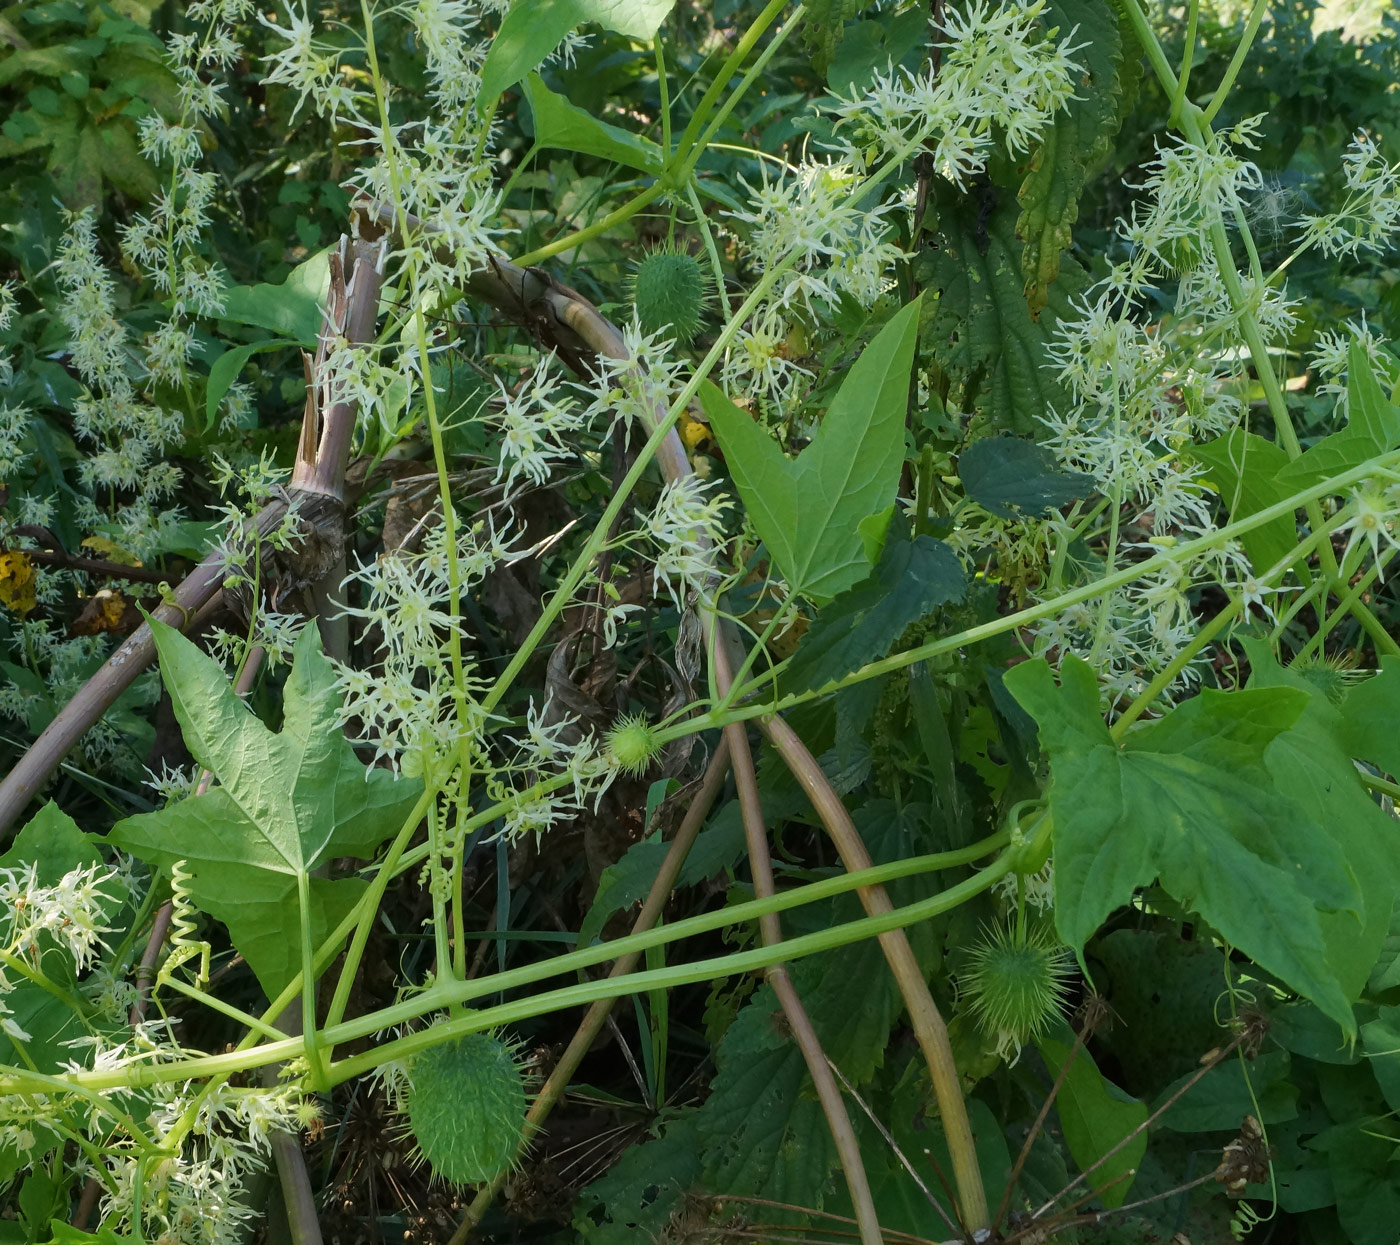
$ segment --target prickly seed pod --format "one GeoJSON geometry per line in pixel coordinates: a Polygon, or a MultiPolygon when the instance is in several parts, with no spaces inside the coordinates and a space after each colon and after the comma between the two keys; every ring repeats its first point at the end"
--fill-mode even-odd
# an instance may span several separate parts
{"type": "Polygon", "coordinates": [[[680,345],[689,344],[700,330],[710,302],[712,283],[710,276],[696,258],[667,242],[648,252],[638,264],[628,282],[630,297],[642,329],[649,334],[669,327],[668,331],[680,345]]]}
{"type": "Polygon", "coordinates": [[[1350,687],[1366,677],[1366,672],[1355,669],[1355,657],[1349,654],[1331,654],[1300,657],[1291,662],[1289,669],[1298,674],[1323,693],[1333,705],[1341,705],[1350,687]]]}
{"type": "Polygon", "coordinates": [[[442,1042],[415,1055],[410,1066],[412,1085],[407,1101],[407,1115],[419,1158],[427,1161],[436,1177],[453,1184],[480,1184],[493,1180],[516,1162],[526,1110],[525,1086],[513,1046],[486,1032],[442,1042]]]}
{"type": "Polygon", "coordinates": [[[642,713],[621,717],[609,731],[606,740],[607,750],[614,763],[625,773],[635,775],[644,773],[663,746],[657,737],[655,729],[642,713]]]}
{"type": "Polygon", "coordinates": [[[980,1027],[1000,1044],[1018,1047],[1042,1035],[1050,1024],[1064,1014],[1067,995],[1067,983],[1073,973],[1071,954],[1047,926],[1026,930],[1017,923],[989,927],[969,951],[968,967],[960,982],[980,1027]]]}

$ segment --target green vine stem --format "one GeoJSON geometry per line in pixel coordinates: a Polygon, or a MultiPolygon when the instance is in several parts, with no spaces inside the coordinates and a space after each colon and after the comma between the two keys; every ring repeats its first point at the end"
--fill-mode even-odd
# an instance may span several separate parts
{"type": "MultiPolygon", "coordinates": [[[[1384,469],[1400,466],[1400,449],[1323,481],[1192,542],[1186,542],[1054,598],[881,659],[814,689],[764,701],[743,703],[720,713],[711,709],[677,725],[659,728],[656,736],[663,743],[690,733],[723,726],[727,723],[782,712],[844,688],[1020,628],[1169,567],[1176,562],[1189,560],[1278,518],[1292,514],[1305,502],[1340,491],[1384,469]]],[[[751,683],[757,689],[783,669],[781,664],[757,675],[751,683]]]]}
{"type": "MultiPolygon", "coordinates": [[[[602,999],[689,984],[762,969],[779,960],[815,954],[924,921],[956,907],[988,888],[1013,867],[1007,831],[966,848],[914,858],[805,884],[763,900],[753,900],[479,979],[444,983],[393,1006],[320,1030],[325,1049],[368,1037],[451,1004],[502,993],[653,947],[755,920],[769,911],[783,911],[873,884],[969,864],[999,850],[1001,854],[976,874],[946,891],[880,916],[859,919],[784,941],[781,954],[762,947],[609,980],[582,983],[454,1019],[435,1031],[444,1038],[507,1023],[602,999]]],[[[251,1036],[234,1051],[157,1065],[75,1073],[61,1077],[36,1077],[25,1069],[0,1065],[0,1093],[77,1089],[98,1090],[163,1083],[230,1074],[303,1055],[304,1039],[295,1037],[259,1046],[251,1036]]],[[[434,1039],[419,1032],[332,1066],[333,1084],[430,1045],[434,1039]]],[[[331,961],[359,914],[353,911],[317,955],[318,964],[331,961]]],[[[269,1010],[275,1016],[301,990],[299,973],[269,1010]]]]}
{"type": "MultiPolygon", "coordinates": [[[[729,767],[728,745],[721,739],[631,930],[636,935],[654,928],[676,883],[685,860],[723,786],[729,767]]],[[[617,1000],[611,996],[593,1003],[529,1108],[522,1129],[520,1152],[524,1151],[562,1097],[580,1063],[595,1042],[617,1000]]],[[[509,1169],[478,1190],[448,1245],[463,1245],[509,1177],[509,1169]]],[[[641,958],[641,952],[633,952],[616,958],[607,977],[614,980],[632,972],[641,958]]]]}
{"type": "MultiPolygon", "coordinates": [[[[1284,397],[1256,317],[1243,290],[1223,222],[1218,220],[1210,225],[1208,235],[1216,266],[1236,315],[1276,428],[1278,441],[1291,460],[1296,460],[1302,452],[1284,397]]],[[[1136,0],[1119,0],[1164,91],[1174,99],[1179,85],[1161,45],[1136,0]]],[[[1222,105],[1233,79],[1229,72],[1212,100],[1208,114],[1189,102],[1184,104],[1174,122],[1190,143],[1210,151],[1214,137],[1209,124],[1222,105]]],[[[1382,654],[1400,655],[1400,646],[1358,596],[1348,608],[1382,654]]],[[[1323,544],[1319,550],[1323,569],[1337,595],[1345,593],[1331,544],[1323,544]]],[[[1263,0],[1258,0],[1235,57],[1241,64],[1264,10],[1263,0]]],[[[1315,531],[1324,526],[1323,515],[1315,497],[1303,504],[1311,526],[1315,531]]],[[[1253,255],[1253,240],[1247,221],[1237,213],[1237,227],[1253,255]]]]}

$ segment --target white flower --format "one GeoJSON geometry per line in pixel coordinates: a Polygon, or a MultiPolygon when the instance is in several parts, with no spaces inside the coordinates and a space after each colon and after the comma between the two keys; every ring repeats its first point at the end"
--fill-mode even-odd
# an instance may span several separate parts
{"type": "Polygon", "coordinates": [[[1383,564],[1380,557],[1380,544],[1383,539],[1391,549],[1400,550],[1400,541],[1393,530],[1400,517],[1400,507],[1394,494],[1394,488],[1384,489],[1373,481],[1367,481],[1351,491],[1352,516],[1336,527],[1335,532],[1351,532],[1341,558],[1343,563],[1363,538],[1369,544],[1372,556],[1377,565],[1378,577],[1383,579],[1383,564]]]}
{"type": "Polygon", "coordinates": [[[553,464],[573,456],[577,449],[569,440],[585,422],[573,399],[562,394],[559,385],[550,375],[553,359],[551,355],[541,359],[528,379],[512,392],[498,379],[502,402],[502,412],[490,418],[500,431],[500,459],[494,479],[499,482],[504,477],[507,494],[512,490],[518,477],[524,476],[538,486],[548,481],[553,464]]]}
{"type": "Polygon", "coordinates": [[[1370,134],[1357,133],[1343,158],[1343,172],[1348,194],[1343,206],[1338,212],[1303,216],[1298,220],[1303,230],[1302,245],[1318,247],[1326,256],[1354,256],[1363,252],[1382,253],[1391,246],[1393,233],[1400,225],[1400,165],[1392,166],[1387,163],[1370,134]]]}

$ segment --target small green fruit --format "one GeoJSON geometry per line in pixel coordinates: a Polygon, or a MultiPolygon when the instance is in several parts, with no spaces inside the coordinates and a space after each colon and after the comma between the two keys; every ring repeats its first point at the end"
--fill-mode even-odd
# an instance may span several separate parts
{"type": "Polygon", "coordinates": [[[654,757],[661,751],[662,746],[653,727],[641,713],[622,717],[616,722],[607,735],[607,749],[618,768],[627,774],[638,775],[646,771],[654,757]]]}
{"type": "Polygon", "coordinates": [[[410,1069],[412,1085],[407,1104],[410,1127],[419,1149],[437,1177],[454,1184],[481,1184],[495,1179],[516,1161],[526,1109],[525,1085],[511,1046],[489,1033],[476,1033],[431,1047],[414,1056],[410,1069]]]}
{"type": "Polygon", "coordinates": [[[1347,654],[1332,655],[1313,655],[1297,658],[1290,664],[1289,669],[1301,676],[1321,691],[1333,705],[1340,705],[1344,700],[1350,687],[1367,677],[1366,672],[1353,669],[1355,658],[1347,654]]]}
{"type": "Polygon", "coordinates": [[[641,261],[629,281],[632,302],[642,329],[648,333],[667,330],[680,345],[690,344],[700,330],[710,301],[711,277],[695,258],[669,243],[650,251],[641,261]]]}
{"type": "Polygon", "coordinates": [[[1072,974],[1071,952],[1045,926],[1028,932],[1014,924],[989,928],[969,952],[969,966],[962,976],[962,985],[976,1019],[989,1036],[1016,1048],[1044,1034],[1051,1022],[1063,1015],[1067,994],[1067,983],[1072,974]]]}

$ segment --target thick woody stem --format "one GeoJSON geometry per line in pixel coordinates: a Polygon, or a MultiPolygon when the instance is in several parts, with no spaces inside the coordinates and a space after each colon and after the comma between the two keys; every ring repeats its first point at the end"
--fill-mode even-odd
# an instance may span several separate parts
{"type": "MultiPolygon", "coordinates": [[[[950,1154],[964,1226],[972,1235],[988,1226],[989,1214],[973,1136],[947,1029],[904,931],[900,928],[877,937],[904,1001],[917,1040],[927,1062],[950,1154]]],[[[848,811],[804,743],[781,717],[760,718],[759,725],[806,792],[849,873],[871,867],[873,863],[848,811]]],[[[878,916],[894,910],[884,886],[871,886],[856,891],[868,916],[878,916]]]]}
{"type": "MultiPolygon", "coordinates": [[[[830,1131],[834,1140],[857,1219],[862,1245],[883,1245],[881,1230],[855,1132],[830,1063],[785,964],[776,964],[767,970],[767,975],[811,1076],[830,1131]]],[[[724,736],[730,748],[756,899],[772,898],[775,887],[767,836],[754,765],[745,726],[737,722],[724,728],[724,736]]],[[[728,693],[732,678],[722,638],[714,633],[711,643],[711,662],[720,695],[728,693]]],[[[770,912],[759,918],[760,937],[765,947],[782,943],[781,918],[770,912]]]]}

